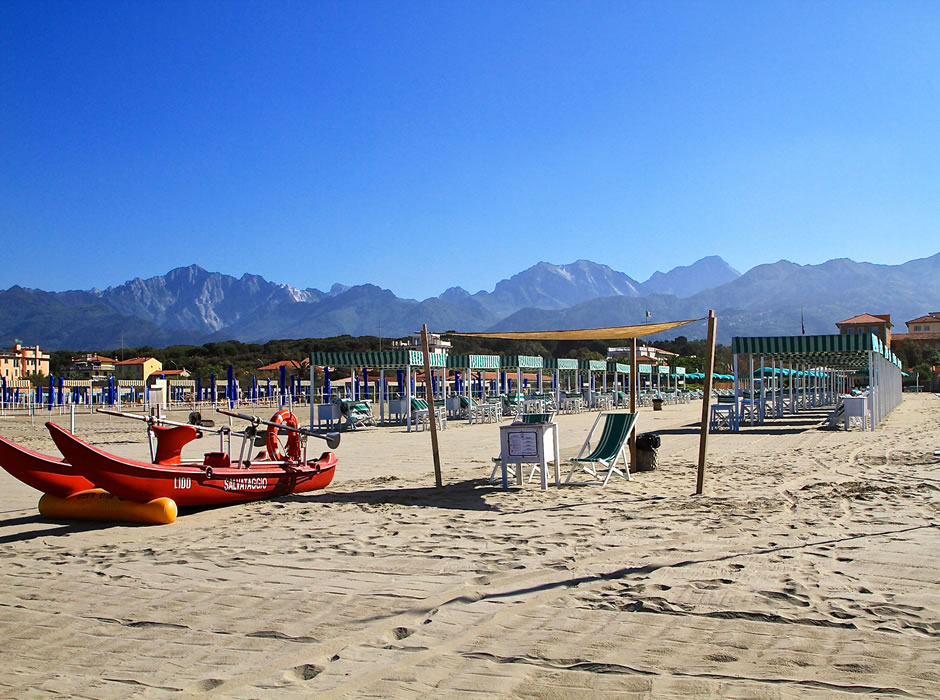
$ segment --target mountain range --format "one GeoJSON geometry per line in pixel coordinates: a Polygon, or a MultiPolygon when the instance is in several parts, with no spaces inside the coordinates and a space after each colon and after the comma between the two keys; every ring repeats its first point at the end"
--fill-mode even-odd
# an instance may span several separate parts
{"type": "MultiPolygon", "coordinates": [[[[899,265],[880,265],[837,258],[815,266],[779,261],[739,273],[718,256],[705,257],[691,265],[656,273],[642,283],[608,266],[585,260],[563,265],[540,262],[485,291],[471,293],[457,286],[425,300],[404,299],[374,285],[334,285],[327,291],[300,289],[247,273],[238,278],[189,265],[149,279],[136,279],[102,290],[51,292],[14,286],[0,293],[0,346],[9,346],[15,338],[50,349],[95,349],[146,345],[195,344],[228,339],[258,343],[277,338],[326,337],[344,335],[407,336],[425,323],[434,331],[527,330],[576,328],[643,323],[650,313],[652,322],[702,317],[714,308],[719,320],[719,342],[727,343],[732,335],[799,335],[802,321],[807,333],[834,333],[836,321],[861,313],[891,313],[896,326],[923,313],[940,297],[940,253],[899,265]]],[[[681,329],[689,337],[703,337],[704,323],[681,329]]]]}

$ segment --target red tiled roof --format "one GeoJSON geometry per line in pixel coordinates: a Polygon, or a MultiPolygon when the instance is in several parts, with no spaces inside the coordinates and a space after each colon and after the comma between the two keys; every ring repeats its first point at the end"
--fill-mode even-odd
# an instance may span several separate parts
{"type": "Polygon", "coordinates": [[[872,324],[887,323],[890,327],[892,324],[884,318],[870,314],[864,313],[836,323],[837,326],[845,324],[864,324],[868,325],[872,324]]]}
{"type": "Polygon", "coordinates": [[[301,369],[301,364],[294,360],[282,360],[284,361],[279,361],[257,368],[256,371],[261,371],[278,370],[282,365],[290,369],[301,369]]]}
{"type": "Polygon", "coordinates": [[[907,321],[906,320],[906,324],[919,323],[931,323],[940,322],[940,313],[929,313],[929,314],[907,321]]]}
{"type": "Polygon", "coordinates": [[[97,355],[93,355],[89,357],[79,357],[70,359],[73,362],[106,362],[113,363],[116,361],[115,359],[97,355]]]}
{"type": "Polygon", "coordinates": [[[136,357],[125,360],[113,362],[117,365],[140,365],[144,363],[149,360],[155,359],[151,357],[136,357]]]}

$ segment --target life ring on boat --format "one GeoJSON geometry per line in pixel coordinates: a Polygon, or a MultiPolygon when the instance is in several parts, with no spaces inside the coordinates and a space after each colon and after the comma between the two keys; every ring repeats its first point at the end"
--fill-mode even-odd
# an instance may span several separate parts
{"type": "MultiPolygon", "coordinates": [[[[292,430],[287,432],[287,439],[286,456],[281,450],[277,435],[281,430],[276,424],[267,427],[266,436],[266,448],[268,457],[273,461],[300,461],[301,454],[300,434],[292,430]]],[[[293,428],[299,428],[298,418],[290,411],[285,408],[276,412],[272,417],[270,422],[293,428]]]]}

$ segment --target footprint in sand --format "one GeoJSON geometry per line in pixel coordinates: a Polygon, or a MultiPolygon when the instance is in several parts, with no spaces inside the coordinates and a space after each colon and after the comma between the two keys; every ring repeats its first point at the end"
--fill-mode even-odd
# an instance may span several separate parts
{"type": "Polygon", "coordinates": [[[307,681],[314,678],[324,671],[323,667],[312,664],[302,664],[289,670],[284,673],[284,679],[288,681],[307,681]]]}
{"type": "Polygon", "coordinates": [[[217,679],[204,679],[191,685],[186,688],[186,692],[208,692],[220,686],[224,681],[217,679]]]}

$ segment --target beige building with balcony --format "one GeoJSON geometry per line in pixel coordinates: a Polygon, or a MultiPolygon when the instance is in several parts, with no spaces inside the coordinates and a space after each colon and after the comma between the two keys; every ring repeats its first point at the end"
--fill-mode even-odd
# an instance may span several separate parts
{"type": "Polygon", "coordinates": [[[115,359],[91,353],[87,353],[78,357],[72,357],[68,372],[69,376],[74,379],[83,379],[90,380],[106,378],[109,374],[113,374],[115,370],[115,359]]]}
{"type": "Polygon", "coordinates": [[[894,341],[912,341],[940,350],[940,312],[930,312],[925,315],[905,322],[907,333],[894,333],[894,341]]]}
{"type": "Polygon", "coordinates": [[[36,373],[48,376],[49,372],[49,354],[42,351],[39,346],[25,347],[17,341],[12,348],[0,350],[0,377],[10,380],[26,379],[29,375],[36,373]]]}
{"type": "MultiPolygon", "coordinates": [[[[442,334],[428,332],[428,341],[429,351],[433,354],[439,354],[448,355],[451,349],[452,345],[450,341],[443,339],[442,334]]],[[[408,340],[396,340],[392,342],[393,347],[419,351],[423,351],[423,346],[421,332],[417,332],[412,334],[408,340]]]]}

